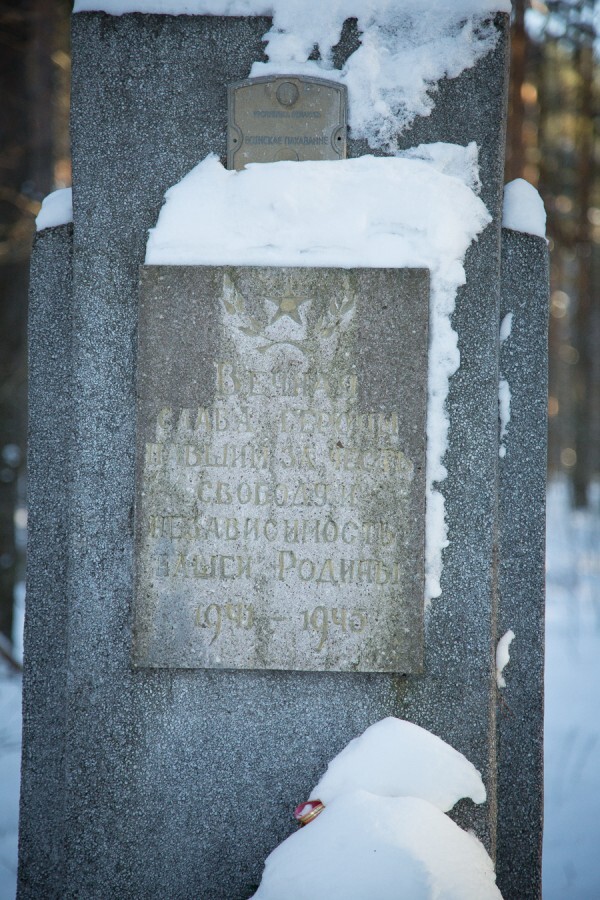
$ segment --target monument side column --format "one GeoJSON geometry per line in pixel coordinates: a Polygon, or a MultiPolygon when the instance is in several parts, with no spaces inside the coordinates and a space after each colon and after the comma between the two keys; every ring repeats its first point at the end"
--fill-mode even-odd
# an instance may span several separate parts
{"type": "Polygon", "coordinates": [[[513,630],[515,637],[510,652],[510,662],[504,674],[506,686],[498,689],[498,883],[505,900],[535,900],[541,896],[542,832],[543,820],[543,727],[546,481],[547,457],[547,405],[548,249],[544,238],[507,229],[502,230],[502,317],[506,324],[501,334],[500,375],[510,393],[510,417],[502,440],[499,473],[500,501],[500,545],[498,638],[513,630]]]}
{"type": "Polygon", "coordinates": [[[64,225],[42,230],[35,238],[31,266],[29,306],[29,397],[27,597],[24,640],[25,665],[23,679],[23,748],[21,778],[18,897],[23,898],[61,898],[64,890],[64,820],[65,774],[64,769],[68,647],[69,594],[67,590],[70,481],[70,437],[72,430],[72,259],[73,225],[64,225]]]}

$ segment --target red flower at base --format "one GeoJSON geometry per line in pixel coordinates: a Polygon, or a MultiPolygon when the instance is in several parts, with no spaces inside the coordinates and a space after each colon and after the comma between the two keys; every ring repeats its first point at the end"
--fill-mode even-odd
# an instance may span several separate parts
{"type": "Polygon", "coordinates": [[[294,816],[298,821],[300,827],[303,827],[319,815],[325,807],[321,801],[317,799],[318,800],[310,800],[298,805],[294,811],[294,816]]]}

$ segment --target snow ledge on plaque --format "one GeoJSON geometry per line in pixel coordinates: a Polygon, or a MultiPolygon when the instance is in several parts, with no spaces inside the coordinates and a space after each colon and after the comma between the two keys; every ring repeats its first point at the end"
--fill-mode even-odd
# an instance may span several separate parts
{"type": "Polygon", "coordinates": [[[215,155],[209,155],[168,191],[155,228],[150,230],[145,265],[210,265],[427,268],[431,273],[427,440],[426,603],[441,594],[442,551],[448,544],[443,495],[438,487],[448,474],[442,461],[448,446],[449,419],[445,407],[450,377],[459,369],[458,335],[450,323],[458,288],[465,283],[464,257],[468,248],[492,219],[479,194],[478,148],[474,142],[465,147],[441,142],[409,149],[399,157],[366,156],[339,161],[315,161],[251,164],[241,171],[226,170],[215,155]]]}

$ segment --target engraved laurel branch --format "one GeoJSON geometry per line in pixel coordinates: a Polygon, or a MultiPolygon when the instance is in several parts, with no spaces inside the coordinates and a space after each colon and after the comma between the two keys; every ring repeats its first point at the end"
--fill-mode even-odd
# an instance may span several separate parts
{"type": "MultiPolygon", "coordinates": [[[[229,275],[225,274],[223,278],[223,287],[222,300],[226,312],[236,320],[236,326],[238,330],[247,336],[265,342],[257,347],[258,352],[263,353],[277,345],[291,345],[306,355],[305,344],[307,340],[275,339],[267,336],[265,332],[267,324],[263,324],[255,317],[246,312],[245,299],[229,275]]],[[[348,280],[346,277],[345,292],[341,298],[332,298],[327,309],[317,322],[316,333],[317,338],[326,338],[332,335],[336,328],[347,323],[355,307],[355,299],[349,288],[348,280]]]]}
{"type": "Polygon", "coordinates": [[[330,336],[338,327],[346,323],[350,317],[355,307],[355,298],[349,287],[349,283],[347,277],[345,279],[345,291],[342,298],[332,298],[327,310],[319,320],[317,324],[316,331],[319,336],[326,338],[330,336]]]}

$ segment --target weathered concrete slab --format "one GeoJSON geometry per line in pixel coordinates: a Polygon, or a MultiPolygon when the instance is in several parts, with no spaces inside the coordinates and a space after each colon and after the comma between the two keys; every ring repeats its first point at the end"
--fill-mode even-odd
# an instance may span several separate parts
{"type": "Polygon", "coordinates": [[[429,274],[426,270],[178,267],[145,267],[142,278],[138,335],[135,656],[137,666],[415,672],[421,669],[423,617],[425,531],[425,446],[428,356],[429,274]]]}

